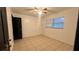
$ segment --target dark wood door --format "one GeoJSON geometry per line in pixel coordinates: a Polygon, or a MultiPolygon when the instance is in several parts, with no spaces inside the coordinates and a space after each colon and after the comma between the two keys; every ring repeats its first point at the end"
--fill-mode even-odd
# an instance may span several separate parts
{"type": "Polygon", "coordinates": [[[78,19],[76,32],[75,40],[74,47],[74,51],[79,51],[79,16],[78,14],[78,19]]]}
{"type": "Polygon", "coordinates": [[[1,15],[2,13],[0,11],[0,50],[1,50],[5,47],[4,42],[4,36],[2,23],[2,16],[1,15]]]}
{"type": "Polygon", "coordinates": [[[0,7],[0,50],[9,50],[8,45],[9,45],[8,38],[8,30],[7,21],[6,12],[6,8],[2,7],[0,7]]]}
{"type": "Polygon", "coordinates": [[[12,18],[13,26],[13,31],[14,39],[22,39],[22,27],[21,18],[15,17],[12,18]]]}

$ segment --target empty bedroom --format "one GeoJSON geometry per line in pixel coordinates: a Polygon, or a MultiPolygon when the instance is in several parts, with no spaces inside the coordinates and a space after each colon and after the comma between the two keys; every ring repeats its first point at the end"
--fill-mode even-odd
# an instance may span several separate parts
{"type": "Polygon", "coordinates": [[[78,16],[78,8],[70,7],[11,7],[13,8],[9,7],[11,8],[7,8],[7,15],[8,25],[9,39],[11,39],[10,42],[10,50],[15,51],[73,51],[74,47],[75,37],[77,24],[78,16]]]}

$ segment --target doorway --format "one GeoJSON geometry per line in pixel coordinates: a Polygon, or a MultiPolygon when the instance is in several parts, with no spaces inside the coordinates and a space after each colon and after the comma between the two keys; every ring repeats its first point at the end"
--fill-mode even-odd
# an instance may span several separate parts
{"type": "Polygon", "coordinates": [[[22,27],[21,18],[19,17],[12,17],[13,30],[13,32],[14,40],[18,39],[22,39],[22,27]]]}

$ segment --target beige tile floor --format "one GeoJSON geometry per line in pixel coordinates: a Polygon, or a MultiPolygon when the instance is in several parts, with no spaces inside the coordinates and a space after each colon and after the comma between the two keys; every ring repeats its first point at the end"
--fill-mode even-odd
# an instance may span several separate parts
{"type": "Polygon", "coordinates": [[[15,43],[13,51],[72,51],[73,50],[72,46],[64,43],[57,40],[48,38],[48,37],[41,35],[38,36],[30,37],[18,40],[15,40],[15,43]]]}

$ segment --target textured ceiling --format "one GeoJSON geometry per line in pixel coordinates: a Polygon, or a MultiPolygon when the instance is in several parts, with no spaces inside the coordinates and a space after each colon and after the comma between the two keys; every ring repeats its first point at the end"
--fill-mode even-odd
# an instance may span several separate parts
{"type": "MultiPolygon", "coordinates": [[[[17,13],[26,14],[34,16],[38,14],[38,13],[34,11],[34,7],[12,7],[12,9],[13,13],[17,13]]],[[[47,7],[47,13],[49,14],[53,13],[57,13],[70,8],[66,7],[47,7]]],[[[44,7],[39,7],[39,9],[42,9],[46,7],[44,7]]]]}

